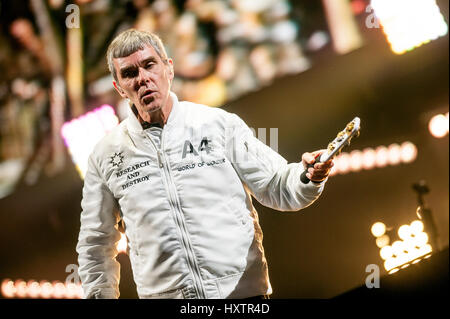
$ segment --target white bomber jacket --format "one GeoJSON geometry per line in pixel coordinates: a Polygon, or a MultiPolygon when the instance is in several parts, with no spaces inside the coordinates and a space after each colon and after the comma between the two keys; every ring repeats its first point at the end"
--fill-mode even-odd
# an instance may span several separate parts
{"type": "Polygon", "coordinates": [[[116,224],[123,218],[128,245],[128,251],[139,298],[242,298],[272,293],[257,212],[252,204],[251,194],[263,205],[282,211],[296,211],[310,205],[321,193],[325,183],[301,183],[300,178],[303,168],[301,162],[288,164],[282,156],[255,138],[248,126],[237,116],[221,109],[187,102],[180,102],[172,92],[173,108],[162,131],[161,144],[156,143],[148,130],[144,130],[130,107],[128,118],[123,121],[99,142],[90,156],[84,182],[80,231],[77,246],[79,271],[85,298],[119,298],[120,265],[116,259],[117,252],[116,243],[121,238],[116,224]]]}

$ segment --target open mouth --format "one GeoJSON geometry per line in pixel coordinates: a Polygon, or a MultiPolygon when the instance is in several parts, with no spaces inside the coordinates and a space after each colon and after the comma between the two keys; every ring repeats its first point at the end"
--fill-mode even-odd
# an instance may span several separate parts
{"type": "Polygon", "coordinates": [[[145,102],[146,103],[151,102],[154,98],[154,93],[157,93],[154,91],[150,90],[146,90],[141,96],[141,100],[145,102]]]}

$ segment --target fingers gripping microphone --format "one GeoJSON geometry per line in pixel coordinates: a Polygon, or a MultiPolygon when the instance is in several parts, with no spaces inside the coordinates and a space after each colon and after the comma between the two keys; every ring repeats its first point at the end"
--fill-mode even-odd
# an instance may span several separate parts
{"type": "Polygon", "coordinates": [[[302,173],[300,177],[301,182],[307,184],[311,181],[306,175],[310,167],[314,167],[315,163],[322,163],[326,162],[334,157],[339,154],[344,147],[351,144],[350,143],[353,136],[358,137],[360,132],[360,118],[356,116],[353,120],[346,125],[345,129],[338,133],[335,139],[329,144],[327,149],[322,153],[316,156],[316,161],[312,164],[307,164],[306,168],[302,173]]]}
{"type": "Polygon", "coordinates": [[[315,164],[320,162],[318,158],[318,156],[316,156],[316,159],[314,163],[312,164],[307,164],[307,166],[305,170],[302,173],[300,177],[300,179],[304,184],[308,184],[310,181],[310,180],[306,175],[310,167],[314,167],[315,164]]]}

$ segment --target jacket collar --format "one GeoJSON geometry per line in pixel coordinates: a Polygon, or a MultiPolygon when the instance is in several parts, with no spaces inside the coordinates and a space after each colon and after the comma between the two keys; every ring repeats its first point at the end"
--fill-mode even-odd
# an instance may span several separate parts
{"type": "MultiPolygon", "coordinates": [[[[134,132],[139,133],[143,132],[143,127],[134,113],[132,108],[133,106],[130,101],[130,104],[128,110],[127,124],[128,130],[134,132]]],[[[171,111],[169,114],[168,119],[164,127],[168,127],[172,126],[179,116],[180,111],[180,107],[177,96],[172,92],[170,92],[170,98],[172,99],[173,103],[171,111]]]]}

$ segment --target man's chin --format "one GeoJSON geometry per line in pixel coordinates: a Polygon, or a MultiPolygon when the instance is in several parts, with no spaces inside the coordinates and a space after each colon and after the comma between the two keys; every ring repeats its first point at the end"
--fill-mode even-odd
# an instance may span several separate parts
{"type": "Polygon", "coordinates": [[[161,105],[157,104],[153,105],[154,104],[147,104],[149,105],[145,105],[143,109],[148,113],[152,113],[160,110],[161,109],[161,105]]]}
{"type": "Polygon", "coordinates": [[[144,113],[149,113],[149,114],[160,111],[162,108],[162,103],[159,101],[154,100],[145,102],[141,100],[140,102],[134,104],[142,115],[144,113]]]}

